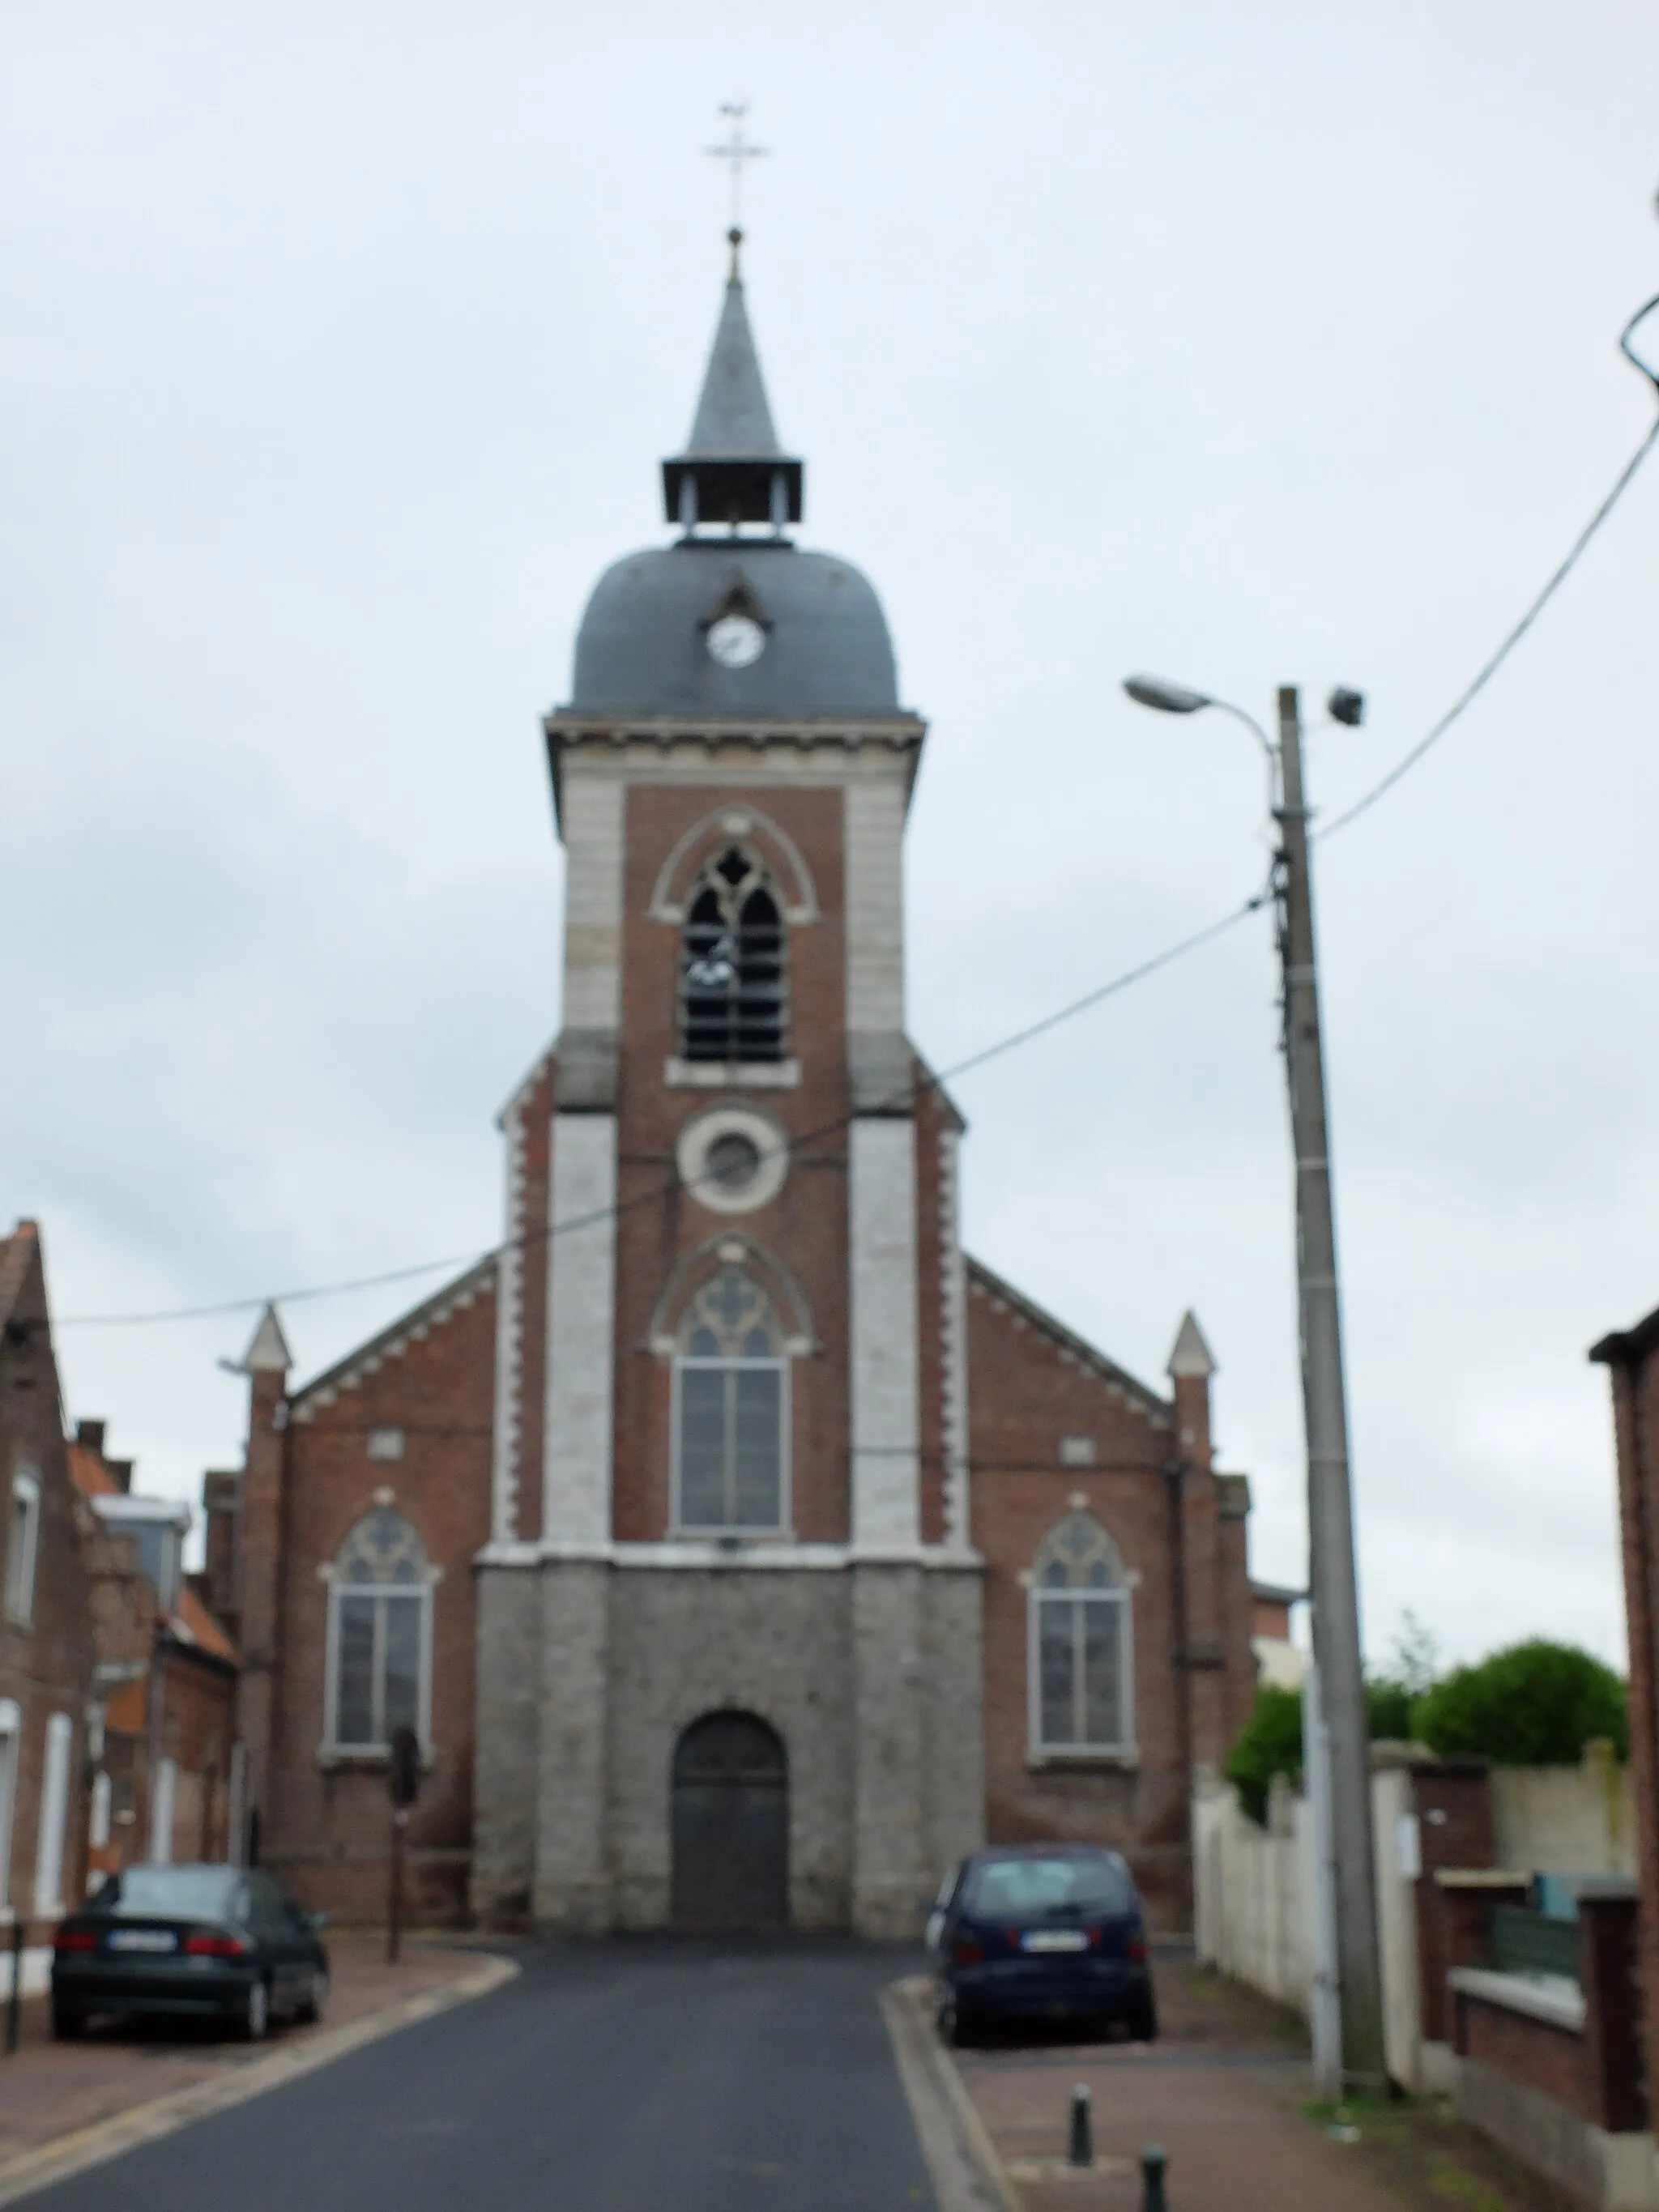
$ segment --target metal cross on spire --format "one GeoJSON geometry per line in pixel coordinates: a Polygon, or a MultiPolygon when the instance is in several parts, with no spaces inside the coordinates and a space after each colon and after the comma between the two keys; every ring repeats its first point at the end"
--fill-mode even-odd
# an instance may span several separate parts
{"type": "Polygon", "coordinates": [[[731,224],[734,247],[740,239],[741,192],[744,165],[746,161],[769,155],[770,149],[745,142],[742,126],[750,105],[745,100],[720,104],[719,113],[729,121],[730,135],[726,143],[706,147],[706,155],[726,161],[730,167],[731,201],[731,224]]]}

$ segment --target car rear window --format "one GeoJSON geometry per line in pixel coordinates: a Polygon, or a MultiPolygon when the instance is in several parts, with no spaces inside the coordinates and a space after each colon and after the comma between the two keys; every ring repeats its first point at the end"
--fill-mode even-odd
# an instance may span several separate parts
{"type": "Polygon", "coordinates": [[[1120,1863],[1103,1854],[1023,1856],[980,1861],[971,1870],[963,1896],[963,1910],[979,1917],[1014,1919],[1039,1918],[1050,1913],[1116,1914],[1133,1909],[1133,1888],[1120,1863]]]}
{"type": "Polygon", "coordinates": [[[160,1917],[183,1920],[222,1919],[228,1911],[236,1877],[234,1870],[210,1867],[138,1866],[111,1877],[93,1901],[93,1910],[121,1917],[160,1917]]]}

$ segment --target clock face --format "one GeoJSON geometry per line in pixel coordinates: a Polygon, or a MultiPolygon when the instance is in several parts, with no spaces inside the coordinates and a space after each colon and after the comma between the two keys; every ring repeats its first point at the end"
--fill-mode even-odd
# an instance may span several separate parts
{"type": "Polygon", "coordinates": [[[737,612],[721,617],[710,626],[707,637],[708,653],[720,665],[729,669],[741,669],[754,664],[764,649],[766,640],[764,629],[750,617],[737,612]]]}

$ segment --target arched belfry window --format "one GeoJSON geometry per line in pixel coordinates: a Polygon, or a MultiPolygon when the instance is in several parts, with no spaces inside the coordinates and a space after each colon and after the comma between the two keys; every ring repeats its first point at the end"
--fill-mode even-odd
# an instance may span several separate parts
{"type": "Polygon", "coordinates": [[[1133,1749],[1131,1595],[1115,1547],[1105,1529],[1088,1513],[1078,1509],[1055,1525],[1039,1548],[1030,1578],[1029,1598],[1030,1728],[1033,1748],[1049,1753],[1111,1753],[1133,1749]]]}
{"type": "Polygon", "coordinates": [[[678,1333],[674,1367],[675,1525],[684,1532],[776,1532],[786,1524],[787,1483],[788,1365],[775,1313],[763,1290],[742,1267],[728,1264],[706,1283],[690,1304],[678,1333]]]}
{"type": "Polygon", "coordinates": [[[413,1524],[390,1505],[377,1505],[354,1525],[330,1570],[328,1745],[333,1750],[375,1753],[388,1750],[394,1729],[408,1723],[425,1741],[429,1701],[432,1571],[425,1547],[413,1524]]]}
{"type": "Polygon", "coordinates": [[[732,843],[703,872],[687,903],[680,963],[680,1013],[683,1054],[688,1061],[775,1062],[784,1057],[787,1000],[784,930],[781,908],[763,867],[744,847],[732,843]]]}

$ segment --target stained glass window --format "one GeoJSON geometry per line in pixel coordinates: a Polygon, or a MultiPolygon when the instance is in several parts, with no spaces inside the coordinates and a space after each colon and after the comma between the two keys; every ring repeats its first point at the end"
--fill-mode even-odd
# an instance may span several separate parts
{"type": "Polygon", "coordinates": [[[1130,1674],[1130,1597],[1111,1539],[1089,1513],[1076,1510],[1048,1533],[1036,1557],[1030,1595],[1032,1739],[1036,1748],[1048,1751],[1117,1751],[1133,1747],[1130,1674]]]}
{"type": "Polygon", "coordinates": [[[411,1522],[390,1506],[376,1506],[354,1526],[335,1561],[331,1588],[333,1711],[332,1745],[338,1749],[384,1751],[395,1729],[406,1723],[423,1735],[424,1682],[429,1666],[431,1580],[427,1552],[411,1522]]]}
{"type": "Polygon", "coordinates": [[[775,1314],[763,1291],[740,1267],[727,1266],[704,1285],[683,1323],[675,1368],[678,1524],[684,1530],[775,1530],[784,1523],[787,1371],[775,1314]]]}

